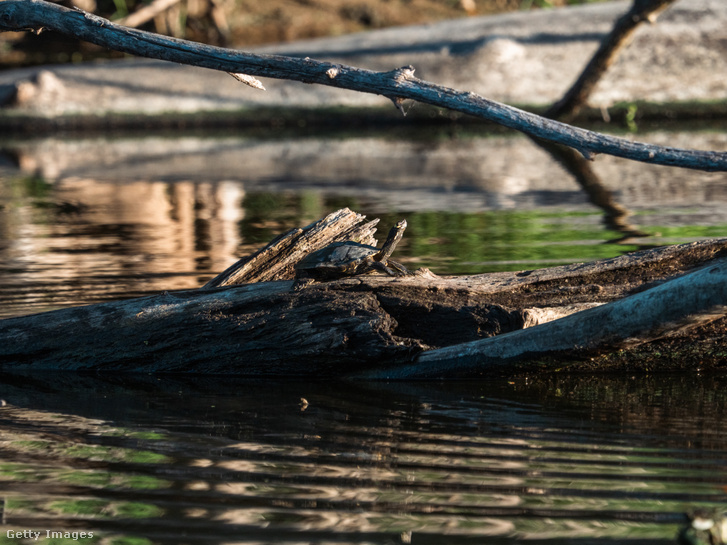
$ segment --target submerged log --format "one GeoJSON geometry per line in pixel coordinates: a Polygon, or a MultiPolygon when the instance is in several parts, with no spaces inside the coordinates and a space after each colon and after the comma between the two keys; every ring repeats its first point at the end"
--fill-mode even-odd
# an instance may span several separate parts
{"type": "Polygon", "coordinates": [[[303,229],[292,230],[248,258],[242,260],[200,289],[165,293],[150,297],[59,310],[30,316],[0,320],[0,371],[62,369],[91,371],[228,374],[261,376],[361,377],[383,379],[460,377],[544,367],[561,368],[569,361],[590,361],[595,355],[627,350],[665,338],[686,350],[707,336],[698,332],[709,324],[709,341],[724,347],[727,300],[727,239],[710,240],[649,250],[601,261],[536,270],[441,278],[424,269],[405,277],[366,275],[303,286],[293,280],[293,267],[304,255],[340,238],[358,237],[371,245],[375,221],[362,224],[364,218],[345,208],[303,229]]]}

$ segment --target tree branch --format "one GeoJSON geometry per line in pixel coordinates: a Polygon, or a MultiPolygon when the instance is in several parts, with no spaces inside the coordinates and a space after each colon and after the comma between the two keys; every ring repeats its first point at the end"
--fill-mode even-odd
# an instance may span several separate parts
{"type": "Polygon", "coordinates": [[[710,171],[727,171],[727,153],[720,152],[678,149],[625,140],[574,127],[490,100],[470,92],[464,92],[416,79],[412,66],[385,72],[378,72],[327,62],[274,55],[253,54],[195,43],[119,26],[92,14],[72,10],[41,0],[5,0],[0,3],[0,30],[52,30],[106,47],[135,55],[202,67],[233,73],[313,83],[385,96],[397,103],[405,98],[461,112],[494,122],[532,136],[574,148],[587,158],[602,153],[647,163],[710,171]]]}
{"type": "Polygon", "coordinates": [[[621,49],[627,45],[638,26],[647,21],[653,23],[661,12],[671,5],[676,0],[634,0],[631,9],[617,20],[613,28],[571,88],[567,91],[563,97],[549,108],[545,114],[546,117],[567,121],[578,114],[595,88],[598,82],[616,58],[621,49]]]}

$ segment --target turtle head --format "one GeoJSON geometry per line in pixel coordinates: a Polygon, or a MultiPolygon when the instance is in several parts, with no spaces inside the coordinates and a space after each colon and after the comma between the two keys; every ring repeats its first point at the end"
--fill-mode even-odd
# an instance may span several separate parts
{"type": "Polygon", "coordinates": [[[407,220],[401,220],[395,224],[390,231],[384,244],[379,252],[378,252],[372,256],[375,261],[386,262],[393,252],[396,246],[401,239],[407,226],[407,220]]]}

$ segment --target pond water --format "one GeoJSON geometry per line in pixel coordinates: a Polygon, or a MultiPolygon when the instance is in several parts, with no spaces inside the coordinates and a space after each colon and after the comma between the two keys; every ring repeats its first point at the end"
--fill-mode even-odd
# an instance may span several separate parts
{"type": "MultiPolygon", "coordinates": [[[[0,376],[0,471],[1,543],[32,543],[16,532],[39,531],[44,543],[283,543],[350,544],[599,543],[672,543],[688,509],[727,503],[726,378],[721,376],[529,377],[461,383],[369,384],[248,381],[212,378],[51,375],[0,376]]],[[[442,275],[524,269],[614,256],[640,248],[727,235],[727,175],[654,167],[603,157],[574,169],[525,138],[494,130],[449,128],[430,131],[312,135],[286,133],[84,136],[5,140],[0,147],[0,318],[199,286],[232,263],[289,228],[305,225],[344,205],[382,221],[383,230],[404,216],[410,225],[396,256],[411,268],[425,266],[442,275]]],[[[636,135],[640,139],[681,147],[727,150],[727,135],[718,131],[688,132],[662,128],[636,135]]]]}
{"type": "MultiPolygon", "coordinates": [[[[424,266],[441,275],[527,269],[615,256],[641,248],[727,235],[727,175],[645,165],[609,157],[569,166],[526,138],[489,128],[455,126],[406,130],[394,127],[385,133],[363,130],[315,135],[272,130],[210,135],[164,134],[8,139],[0,146],[0,318],[62,307],[200,286],[236,261],[290,228],[304,226],[345,205],[371,218],[381,217],[381,233],[403,216],[410,225],[395,256],[411,268],[424,266]]],[[[641,140],[672,146],[717,150],[727,149],[727,133],[709,130],[688,131],[659,128],[634,135],[641,140]]]]}
{"type": "Polygon", "coordinates": [[[539,543],[673,543],[688,508],[724,506],[727,496],[727,378],[711,376],[587,377],[499,380],[470,383],[368,384],[277,382],[256,383],[237,379],[125,378],[63,376],[3,377],[0,396],[7,404],[0,409],[2,532],[0,543],[32,543],[8,537],[7,531],[40,530],[43,543],[72,543],[45,539],[49,532],[87,532],[81,543],[412,544],[539,543]]]}

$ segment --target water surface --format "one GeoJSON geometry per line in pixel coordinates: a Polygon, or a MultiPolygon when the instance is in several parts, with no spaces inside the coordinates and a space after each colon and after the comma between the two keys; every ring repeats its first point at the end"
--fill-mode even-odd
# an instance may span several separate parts
{"type": "MultiPolygon", "coordinates": [[[[345,205],[371,218],[380,217],[383,232],[404,216],[410,225],[395,256],[412,269],[424,265],[440,275],[526,269],[612,257],[641,248],[727,235],[727,178],[724,174],[651,166],[603,156],[574,170],[525,137],[490,129],[465,129],[454,126],[414,130],[358,131],[317,135],[275,132],[205,135],[140,135],[48,137],[0,142],[5,164],[0,170],[0,318],[56,308],[197,287],[287,229],[304,226],[345,205]]],[[[634,137],[664,145],[720,150],[727,149],[727,135],[719,131],[683,131],[666,127],[640,133],[634,137]]]]}
{"type": "Polygon", "coordinates": [[[717,506],[727,501],[727,436],[725,376],[583,377],[525,378],[467,383],[369,384],[251,382],[212,378],[185,380],[168,377],[106,378],[51,375],[40,377],[3,377],[0,395],[8,404],[0,410],[1,455],[0,480],[4,509],[3,528],[94,532],[93,543],[326,543],[377,544],[406,543],[673,543],[685,510],[697,506],[717,506]]]}
{"type": "MultiPolygon", "coordinates": [[[[672,543],[688,508],[723,505],[727,499],[725,376],[528,377],[442,384],[259,382],[211,377],[42,375],[0,376],[0,497],[2,512],[0,543],[32,543],[8,536],[9,529],[43,531],[44,543],[364,544],[599,543],[672,543]],[[71,532],[67,538],[47,539],[47,531],[71,532]],[[75,541],[72,532],[93,533],[75,541]]],[[[383,230],[404,216],[410,225],[395,256],[411,268],[425,265],[441,275],[522,269],[615,256],[636,249],[727,235],[727,180],[724,174],[652,167],[599,156],[587,174],[576,174],[529,140],[497,131],[463,132],[455,127],[430,134],[292,135],[288,134],[79,136],[4,141],[0,176],[0,318],[198,286],[290,227],[301,227],[343,206],[382,220],[383,230]]],[[[664,130],[638,134],[638,138],[675,146],[724,150],[727,138],[722,132],[664,130]]]]}

